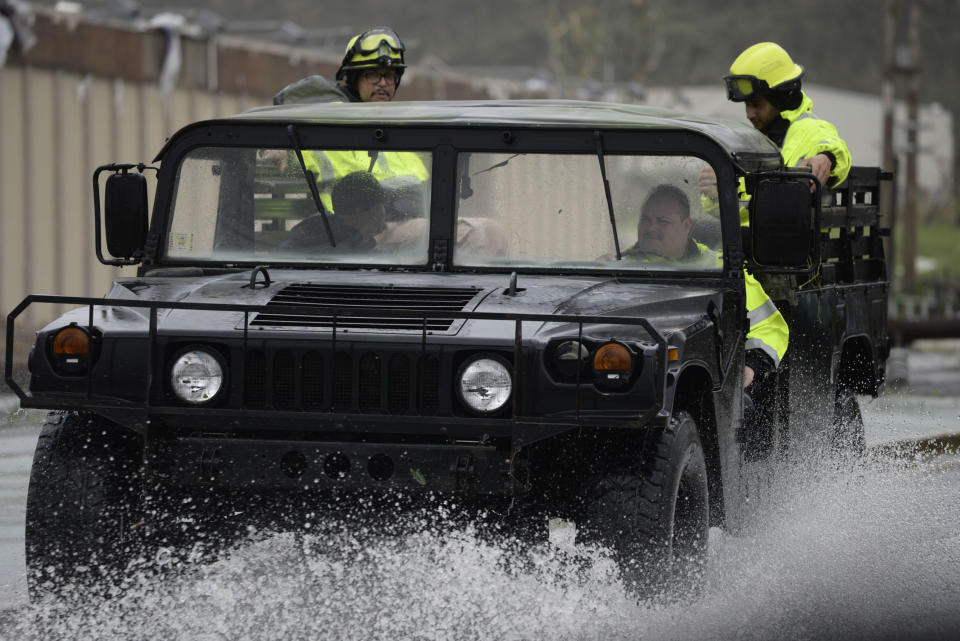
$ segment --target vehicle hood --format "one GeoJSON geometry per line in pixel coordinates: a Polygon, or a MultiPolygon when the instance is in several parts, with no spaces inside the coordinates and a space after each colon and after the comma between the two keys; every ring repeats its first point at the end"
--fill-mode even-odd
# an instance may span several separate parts
{"type": "MultiPolygon", "coordinates": [[[[269,271],[270,283],[265,285],[262,275],[258,276],[256,285],[251,287],[251,271],[217,275],[165,275],[118,279],[108,294],[109,299],[263,306],[268,304],[289,287],[306,284],[337,288],[389,287],[398,289],[413,288],[439,290],[472,288],[476,291],[460,309],[486,313],[603,316],[642,316],[660,330],[667,332],[685,327],[702,317],[710,299],[719,299],[719,288],[715,281],[708,281],[710,286],[687,280],[673,279],[661,281],[594,276],[544,275],[519,275],[514,293],[510,291],[510,275],[503,274],[385,272],[377,270],[278,270],[269,271]]],[[[243,326],[243,312],[175,310],[161,307],[158,311],[158,328],[175,331],[191,329],[233,330],[243,326]]],[[[141,324],[150,316],[147,308],[101,307],[98,324],[141,324]]],[[[457,324],[450,332],[463,335],[503,333],[503,321],[494,331],[488,322],[471,321],[457,324]]],[[[540,332],[547,322],[524,322],[524,335],[540,332]]],[[[60,319],[86,323],[86,309],[67,314],[76,318],[60,319]]],[[[293,326],[284,330],[304,329],[293,326]]]]}

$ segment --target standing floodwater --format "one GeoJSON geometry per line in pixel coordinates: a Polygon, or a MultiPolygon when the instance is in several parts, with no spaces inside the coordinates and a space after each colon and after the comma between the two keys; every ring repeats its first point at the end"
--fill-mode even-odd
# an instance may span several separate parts
{"type": "Polygon", "coordinates": [[[821,464],[795,464],[783,478],[753,499],[754,525],[736,536],[713,529],[705,593],[687,605],[660,599],[639,603],[626,594],[603,550],[584,549],[562,541],[531,548],[489,539],[468,526],[443,527],[446,519],[407,517],[399,537],[383,538],[328,524],[319,532],[299,537],[288,534],[257,535],[216,560],[161,579],[144,577],[115,598],[70,605],[53,603],[19,607],[0,620],[0,638],[7,639],[354,639],[835,639],[954,639],[960,623],[957,599],[960,591],[960,468],[950,458],[920,463],[871,462],[854,468],[821,464]]]}

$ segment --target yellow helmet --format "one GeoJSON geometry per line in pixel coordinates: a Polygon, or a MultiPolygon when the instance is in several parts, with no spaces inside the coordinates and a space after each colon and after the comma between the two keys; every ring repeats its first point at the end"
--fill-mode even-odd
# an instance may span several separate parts
{"type": "Polygon", "coordinates": [[[775,98],[780,94],[795,94],[799,92],[804,68],[793,61],[789,55],[781,46],[771,42],[764,42],[753,45],[742,52],[734,61],[730,68],[730,74],[724,77],[729,100],[740,102],[756,98],[775,98]]]}
{"type": "Polygon", "coordinates": [[[387,27],[374,27],[352,38],[347,45],[344,57],[336,75],[336,80],[342,80],[347,76],[348,72],[383,67],[390,68],[396,70],[397,85],[405,68],[404,53],[405,47],[395,31],[387,27]]]}

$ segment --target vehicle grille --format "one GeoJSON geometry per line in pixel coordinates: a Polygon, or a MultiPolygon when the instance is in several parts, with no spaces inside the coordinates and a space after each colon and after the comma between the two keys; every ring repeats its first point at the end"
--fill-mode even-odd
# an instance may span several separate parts
{"type": "Polygon", "coordinates": [[[407,415],[434,415],[438,412],[440,393],[440,369],[438,356],[427,353],[386,353],[359,350],[353,353],[346,351],[329,352],[311,351],[300,354],[291,350],[268,351],[255,349],[247,351],[244,378],[244,406],[249,409],[275,409],[280,410],[407,415]]]}
{"type": "MultiPolygon", "coordinates": [[[[424,319],[363,315],[364,310],[397,310],[432,313],[463,310],[481,290],[477,288],[431,288],[375,286],[343,286],[302,283],[286,286],[266,306],[337,307],[336,328],[341,329],[380,331],[397,330],[424,331],[424,319]]],[[[255,316],[249,325],[260,327],[332,328],[333,316],[318,316],[302,314],[287,314],[264,312],[255,316]]],[[[454,319],[427,318],[426,331],[448,331],[454,323],[454,319]]]]}

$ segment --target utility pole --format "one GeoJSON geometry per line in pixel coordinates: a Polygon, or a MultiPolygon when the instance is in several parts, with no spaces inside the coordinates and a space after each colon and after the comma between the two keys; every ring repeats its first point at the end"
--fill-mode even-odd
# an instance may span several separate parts
{"type": "Polygon", "coordinates": [[[920,42],[919,44],[920,0],[910,0],[908,24],[908,40],[909,62],[905,71],[908,75],[907,86],[907,133],[905,183],[905,202],[903,226],[903,247],[904,289],[908,291],[912,289],[915,279],[917,207],[918,190],[917,185],[918,119],[920,42]]]}
{"type": "MultiPolygon", "coordinates": [[[[881,138],[883,147],[882,168],[886,171],[894,171],[895,166],[894,147],[894,116],[897,68],[895,55],[896,39],[897,11],[898,0],[886,0],[885,4],[884,61],[882,91],[883,109],[882,132],[881,138]]],[[[894,264],[896,244],[896,221],[897,204],[893,199],[896,192],[893,181],[882,181],[881,186],[881,201],[885,206],[881,212],[893,232],[887,240],[886,251],[889,260],[894,264]]],[[[895,270],[891,269],[888,277],[893,279],[895,270]]]]}

